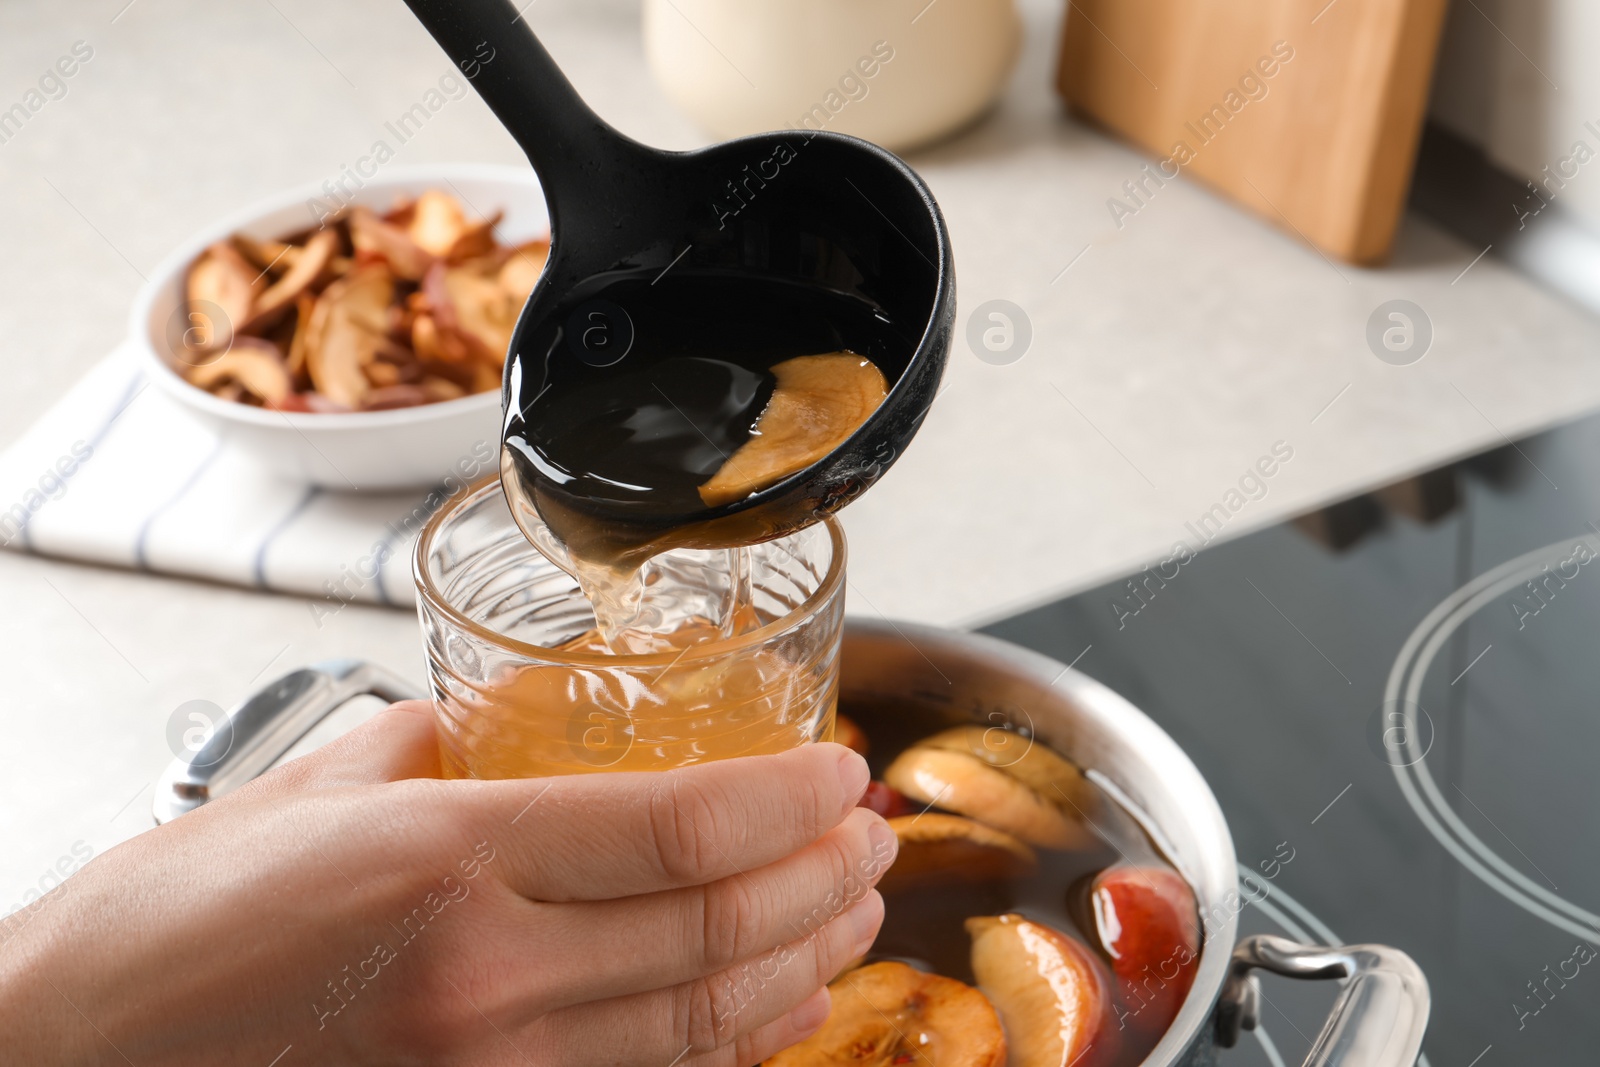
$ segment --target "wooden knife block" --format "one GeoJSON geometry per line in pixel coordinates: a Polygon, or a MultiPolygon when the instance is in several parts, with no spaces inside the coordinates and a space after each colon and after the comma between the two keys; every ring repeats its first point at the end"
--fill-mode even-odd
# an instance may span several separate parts
{"type": "Polygon", "coordinates": [[[1153,153],[1159,162],[1136,176],[1132,190],[1119,190],[1106,207],[1119,228],[1160,194],[1156,176],[1181,173],[1201,180],[1328,254],[1359,265],[1385,260],[1404,208],[1447,0],[1236,0],[1069,0],[1058,87],[1074,111],[1153,153]]]}

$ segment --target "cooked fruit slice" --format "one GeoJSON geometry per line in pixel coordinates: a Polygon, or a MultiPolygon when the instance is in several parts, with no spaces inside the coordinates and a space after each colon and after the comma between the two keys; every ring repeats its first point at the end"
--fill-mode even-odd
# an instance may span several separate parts
{"type": "Polygon", "coordinates": [[[258,297],[254,305],[248,329],[260,330],[310,288],[328,267],[339,249],[339,235],[329,228],[314,234],[300,251],[293,264],[283,275],[258,297]]]}
{"type": "Polygon", "coordinates": [[[706,506],[714,507],[734,502],[775,483],[826,456],[860,427],[885,399],[888,387],[882,373],[871,361],[851,352],[795,357],[772,366],[777,384],[750,437],[698,491],[706,506]]]}
{"type": "Polygon", "coordinates": [[[1031,844],[1049,848],[1067,849],[1086,846],[1094,840],[1090,832],[1073,816],[1031,786],[967,752],[916,745],[902,753],[884,773],[886,782],[911,798],[964,815],[1006,831],[1031,844]]]}
{"type": "Polygon", "coordinates": [[[210,362],[192,368],[187,372],[190,382],[209,391],[215,391],[226,383],[236,383],[265,406],[276,407],[282,404],[292,392],[291,379],[279,350],[269,342],[259,338],[241,337],[235,339],[233,346],[210,362]]]}
{"type": "Polygon", "coordinates": [[[1009,1067],[1067,1067],[1086,1055],[1094,1045],[1112,1039],[1110,999],[1104,965],[1081,943],[1051,928],[1013,914],[996,917],[973,917],[965,925],[973,940],[971,963],[978,983],[1000,1014],[1011,1048],[1009,1067]]]}
{"type": "Polygon", "coordinates": [[[969,725],[948,730],[919,742],[919,746],[969,753],[1027,784],[1052,802],[1083,818],[1092,818],[1098,803],[1098,795],[1079,768],[1039,741],[1021,733],[996,727],[969,725]]]}
{"type": "Polygon", "coordinates": [[[853,1067],[885,1067],[914,1064],[918,1067],[1005,1067],[1006,1039],[995,1010],[981,993],[959,981],[921,972],[899,962],[880,962],[846,972],[829,985],[833,1005],[824,1027],[805,1041],[765,1061],[766,1067],[830,1067],[849,1064],[853,1067]]]}
{"type": "Polygon", "coordinates": [[[1013,836],[966,818],[933,812],[916,815],[905,815],[887,820],[899,839],[898,857],[882,878],[879,888],[886,892],[945,882],[988,881],[1025,875],[1036,868],[1038,858],[1030,847],[1013,836]]]}
{"type": "Polygon", "coordinates": [[[372,387],[363,368],[390,344],[385,334],[395,281],[383,264],[374,263],[359,268],[333,284],[320,296],[312,313],[305,349],[306,368],[317,391],[333,402],[353,408],[359,407],[372,387]]]}
{"type": "Polygon", "coordinates": [[[1181,876],[1169,868],[1121,866],[1105,870],[1095,879],[1091,891],[1091,905],[1099,939],[1120,982],[1118,992],[1124,1010],[1135,1025],[1149,1032],[1163,1033],[1176,1017],[1197,972],[1201,938],[1194,893],[1181,876]]]}
{"type": "Polygon", "coordinates": [[[227,348],[235,332],[242,329],[251,316],[255,300],[266,284],[259,270],[253,266],[228,243],[218,243],[207,249],[191,266],[185,281],[188,318],[187,329],[183,335],[183,351],[174,354],[188,363],[196,363],[203,353],[227,348]]]}
{"type": "Polygon", "coordinates": [[[839,713],[835,718],[834,741],[850,748],[860,754],[864,755],[868,752],[869,744],[865,732],[851,719],[839,713]]]}

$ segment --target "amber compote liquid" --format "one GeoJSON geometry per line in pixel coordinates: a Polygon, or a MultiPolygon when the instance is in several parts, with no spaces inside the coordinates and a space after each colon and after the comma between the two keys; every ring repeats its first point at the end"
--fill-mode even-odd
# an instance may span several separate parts
{"type": "Polygon", "coordinates": [[[437,707],[443,768],[446,776],[490,779],[620,770],[660,770],[723,757],[780,751],[832,735],[842,628],[844,545],[837,523],[822,523],[747,550],[748,570],[731,577],[709,553],[674,554],[657,561],[650,573],[677,592],[672,603],[683,617],[658,640],[676,642],[654,652],[617,655],[596,630],[594,611],[574,579],[534,549],[513,523],[497,485],[476,488],[435,519],[418,544],[424,628],[437,707]],[[727,635],[709,607],[728,602],[735,582],[745,600],[727,635]]]}
{"type": "Polygon", "coordinates": [[[739,655],[694,656],[695,646],[714,648],[715,632],[705,625],[680,629],[684,657],[636,670],[604,662],[617,659],[593,629],[551,651],[557,662],[536,666],[507,666],[497,683],[477,689],[469,706],[460,701],[446,711],[453,718],[471,723],[477,738],[470,758],[448,761],[447,776],[489,778],[526,777],[598,771],[656,770],[714,759],[780,752],[811,741],[833,739],[835,700],[831,659],[807,661],[800,648],[754,647],[739,655]],[[595,661],[593,666],[573,662],[572,652],[595,661]]]}

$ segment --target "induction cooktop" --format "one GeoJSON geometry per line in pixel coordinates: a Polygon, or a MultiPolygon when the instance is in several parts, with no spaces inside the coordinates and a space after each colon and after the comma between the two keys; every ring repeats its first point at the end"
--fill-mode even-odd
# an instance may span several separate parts
{"type": "MultiPolygon", "coordinates": [[[[1182,744],[1211,784],[1233,828],[1246,898],[1240,933],[1275,933],[1311,943],[1389,943],[1409,953],[1429,976],[1434,1004],[1421,1060],[1432,1067],[1600,1063],[1600,569],[1600,416],[1593,416],[1289,523],[1208,548],[1186,562],[1166,559],[1135,575],[996,623],[986,631],[1073,664],[1131,699],[1182,744]]],[[[1315,1038],[1334,995],[1328,986],[1263,976],[1262,1026],[1221,1059],[1224,1064],[1299,1064],[1315,1038]]]]}

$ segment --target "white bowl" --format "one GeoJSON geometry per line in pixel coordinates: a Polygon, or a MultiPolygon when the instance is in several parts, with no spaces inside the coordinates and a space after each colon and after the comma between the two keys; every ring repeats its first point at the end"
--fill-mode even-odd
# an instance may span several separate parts
{"type": "MultiPolygon", "coordinates": [[[[176,371],[168,337],[169,323],[182,314],[182,286],[187,267],[204,249],[238,231],[259,238],[277,238],[317,224],[313,203],[336,204],[323,187],[310,185],[266,199],[201,231],[165,259],[140,292],[131,311],[130,335],[150,380],[188,412],[253,455],[260,463],[287,478],[336,490],[376,490],[429,486],[456,472],[462,460],[481,462],[486,454],[496,466],[501,418],[499,390],[405,409],[339,414],[283,413],[227,401],[190,384],[176,371]]],[[[548,213],[540,185],[530,169],[477,164],[442,164],[387,168],[343,201],[387,210],[398,197],[412,197],[434,187],[459,197],[470,214],[505,211],[496,235],[506,244],[534,238],[548,231],[548,213]]]]}

